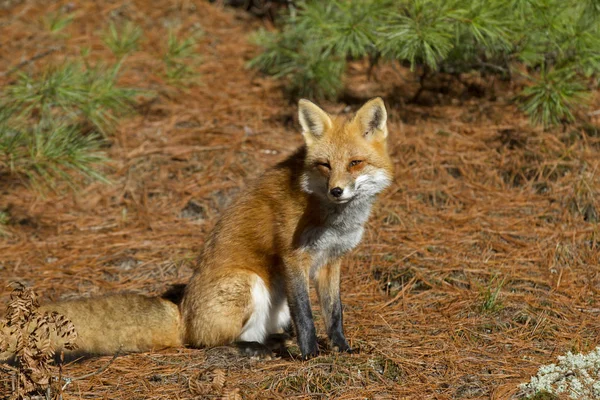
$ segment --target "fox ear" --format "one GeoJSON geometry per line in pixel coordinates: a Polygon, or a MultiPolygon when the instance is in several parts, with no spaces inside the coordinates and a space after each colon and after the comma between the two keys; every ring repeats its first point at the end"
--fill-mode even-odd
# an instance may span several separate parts
{"type": "Polygon", "coordinates": [[[322,136],[324,132],[332,127],[332,122],[330,116],[323,110],[313,103],[305,99],[301,99],[299,102],[299,120],[306,143],[309,145],[316,139],[322,136]]]}
{"type": "Polygon", "coordinates": [[[387,114],[383,100],[379,97],[370,100],[361,107],[357,112],[354,119],[358,124],[365,138],[369,140],[377,140],[382,141],[388,136],[387,123],[387,114]]]}

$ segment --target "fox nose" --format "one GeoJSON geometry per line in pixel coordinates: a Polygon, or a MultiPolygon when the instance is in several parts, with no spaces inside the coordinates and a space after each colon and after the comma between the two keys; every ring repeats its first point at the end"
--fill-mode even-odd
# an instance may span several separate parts
{"type": "Polygon", "coordinates": [[[331,195],[337,198],[341,196],[343,193],[343,189],[340,188],[340,187],[336,187],[330,190],[331,195]]]}

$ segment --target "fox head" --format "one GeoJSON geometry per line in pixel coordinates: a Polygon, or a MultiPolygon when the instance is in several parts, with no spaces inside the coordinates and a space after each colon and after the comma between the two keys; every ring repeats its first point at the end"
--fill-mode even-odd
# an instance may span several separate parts
{"type": "Polygon", "coordinates": [[[386,122],[387,114],[382,98],[374,98],[362,106],[352,118],[333,117],[310,101],[302,99],[299,103],[299,119],[307,149],[304,172],[301,179],[302,189],[306,192],[326,199],[335,204],[341,204],[360,199],[369,199],[389,186],[392,180],[393,166],[387,151],[386,140],[388,133],[386,122]]]}

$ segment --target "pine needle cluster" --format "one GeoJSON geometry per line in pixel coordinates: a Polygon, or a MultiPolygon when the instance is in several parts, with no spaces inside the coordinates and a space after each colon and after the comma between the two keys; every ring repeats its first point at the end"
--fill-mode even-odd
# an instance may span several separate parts
{"type": "MultiPolygon", "coordinates": [[[[111,21],[105,28],[102,38],[105,45],[113,54],[116,62],[90,64],[88,57],[90,49],[85,47],[77,59],[69,59],[60,65],[52,65],[35,74],[20,73],[12,83],[0,89],[0,174],[17,176],[38,189],[57,188],[59,182],[67,182],[71,188],[77,188],[78,177],[95,180],[107,181],[98,167],[107,161],[102,149],[121,118],[132,110],[137,96],[150,94],[148,92],[123,87],[118,84],[119,75],[129,55],[139,49],[143,36],[142,28],[129,20],[118,23],[111,21]]],[[[182,86],[194,81],[196,75],[195,68],[201,60],[197,52],[197,40],[203,33],[197,28],[189,37],[181,37],[170,31],[165,42],[164,71],[169,82],[182,86]]],[[[58,33],[74,21],[75,14],[50,13],[43,21],[49,32],[58,33]]],[[[7,73],[18,70],[19,65],[7,73]]]]}
{"type": "Polygon", "coordinates": [[[346,60],[367,57],[373,65],[379,62],[398,63],[409,66],[422,80],[437,73],[445,73],[460,78],[460,74],[475,71],[485,74],[496,74],[508,79],[516,75],[524,76],[528,83],[517,99],[523,111],[529,115],[533,123],[547,126],[574,120],[573,111],[586,99],[593,86],[593,78],[597,77],[600,65],[600,3],[596,0],[569,2],[549,0],[337,0],[325,2],[307,0],[299,2],[284,19],[280,32],[260,31],[253,40],[263,49],[248,65],[287,80],[291,95],[334,99],[343,89],[343,78],[346,60]]]}
{"type": "Polygon", "coordinates": [[[27,178],[28,182],[39,188],[54,187],[57,181],[65,181],[74,186],[76,174],[99,180],[106,180],[96,167],[107,160],[101,150],[105,138],[116,126],[119,117],[131,108],[136,91],[118,86],[117,79],[121,64],[110,66],[98,65],[94,67],[78,62],[68,62],[62,65],[49,68],[37,75],[21,73],[14,83],[0,92],[0,173],[8,173],[27,178]]]}
{"type": "Polygon", "coordinates": [[[126,55],[138,49],[139,42],[142,36],[143,32],[141,28],[129,20],[122,26],[118,25],[113,21],[111,21],[108,26],[104,34],[103,40],[105,44],[119,60],[126,55]]]}
{"type": "Polygon", "coordinates": [[[200,58],[196,50],[197,46],[197,40],[203,33],[199,30],[186,37],[180,37],[174,30],[169,30],[164,58],[165,70],[166,77],[169,82],[180,85],[194,79],[197,74],[193,68],[200,63],[200,58]]]}

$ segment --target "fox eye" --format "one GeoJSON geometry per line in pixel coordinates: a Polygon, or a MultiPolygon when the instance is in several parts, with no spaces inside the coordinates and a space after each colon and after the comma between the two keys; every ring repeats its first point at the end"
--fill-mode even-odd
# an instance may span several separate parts
{"type": "Polygon", "coordinates": [[[360,160],[355,160],[351,161],[349,165],[350,167],[354,167],[362,163],[364,161],[360,160]]]}
{"type": "Polygon", "coordinates": [[[329,169],[331,169],[331,167],[329,163],[325,162],[319,162],[318,161],[317,166],[322,167],[329,169]]]}

